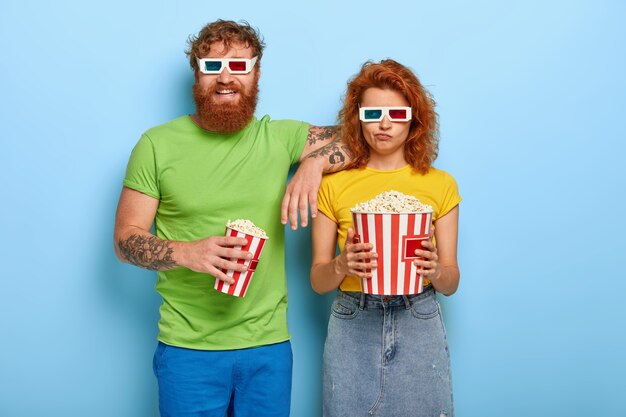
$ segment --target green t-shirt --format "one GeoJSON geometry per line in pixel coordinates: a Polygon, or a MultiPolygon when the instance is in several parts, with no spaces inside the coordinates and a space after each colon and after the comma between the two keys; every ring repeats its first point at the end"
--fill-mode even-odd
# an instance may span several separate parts
{"type": "Polygon", "coordinates": [[[194,241],[210,236],[223,236],[227,220],[248,219],[266,231],[269,237],[245,297],[236,297],[213,290],[215,277],[182,268],[159,272],[156,288],[163,300],[160,310],[159,340],[167,344],[194,349],[213,350],[239,349],[281,342],[290,339],[286,323],[287,297],[284,258],[284,230],[280,220],[280,207],[290,166],[297,162],[303,150],[308,132],[309,124],[292,120],[271,121],[267,115],[260,120],[255,118],[241,131],[231,134],[210,133],[196,126],[188,115],[153,128],[144,133],[132,152],[124,181],[125,186],[160,200],[155,220],[155,233],[161,240],[194,241]]]}

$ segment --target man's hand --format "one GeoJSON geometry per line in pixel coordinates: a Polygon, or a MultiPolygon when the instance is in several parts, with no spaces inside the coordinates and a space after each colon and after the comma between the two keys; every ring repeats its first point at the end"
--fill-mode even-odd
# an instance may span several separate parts
{"type": "Polygon", "coordinates": [[[322,173],[329,173],[338,171],[345,168],[352,159],[349,148],[337,138],[337,128],[333,126],[310,126],[309,133],[304,149],[300,158],[300,166],[287,187],[281,206],[281,224],[290,223],[292,229],[296,230],[298,226],[298,211],[300,215],[300,223],[302,227],[308,226],[308,214],[307,207],[310,206],[312,218],[317,216],[317,194],[321,181],[322,173]]]}
{"type": "Polygon", "coordinates": [[[235,263],[239,259],[247,260],[253,258],[250,252],[242,251],[241,248],[247,244],[247,240],[243,238],[220,236],[212,236],[193,242],[177,242],[175,252],[179,253],[181,257],[180,264],[196,272],[205,273],[212,275],[221,280],[229,284],[233,284],[234,280],[226,275],[222,270],[234,270],[240,272],[246,271],[247,267],[241,264],[235,263]]]}
{"type": "Polygon", "coordinates": [[[288,185],[282,202],[281,211],[281,223],[285,225],[289,221],[292,230],[296,230],[298,226],[298,211],[300,214],[300,223],[302,227],[308,226],[308,208],[310,205],[311,217],[317,217],[317,194],[321,182],[324,159],[306,158],[300,164],[288,185]]]}

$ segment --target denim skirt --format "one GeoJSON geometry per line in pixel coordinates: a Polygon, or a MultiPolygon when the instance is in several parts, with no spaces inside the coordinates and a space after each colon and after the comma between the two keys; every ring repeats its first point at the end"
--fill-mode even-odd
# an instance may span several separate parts
{"type": "Polygon", "coordinates": [[[332,305],[323,357],[323,417],[430,417],[453,416],[453,407],[449,352],[439,306],[433,289],[429,285],[422,294],[406,296],[365,295],[359,292],[344,292],[339,290],[332,305]]]}

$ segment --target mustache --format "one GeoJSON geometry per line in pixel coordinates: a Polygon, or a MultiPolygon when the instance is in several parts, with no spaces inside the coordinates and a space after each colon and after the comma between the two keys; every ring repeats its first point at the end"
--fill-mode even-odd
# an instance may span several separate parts
{"type": "Polygon", "coordinates": [[[230,83],[228,84],[224,84],[217,86],[210,87],[206,92],[207,95],[217,94],[218,91],[226,90],[230,90],[239,93],[241,92],[241,89],[234,83],[230,83]]]}

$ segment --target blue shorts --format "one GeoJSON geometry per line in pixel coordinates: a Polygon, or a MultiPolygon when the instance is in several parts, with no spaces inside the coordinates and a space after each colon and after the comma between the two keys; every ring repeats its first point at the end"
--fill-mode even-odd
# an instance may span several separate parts
{"type": "Polygon", "coordinates": [[[288,417],[290,410],[292,372],[292,353],[290,341],[255,348],[220,351],[208,351],[179,348],[159,342],[154,356],[153,365],[159,388],[159,406],[161,417],[249,417],[288,417]]]}

